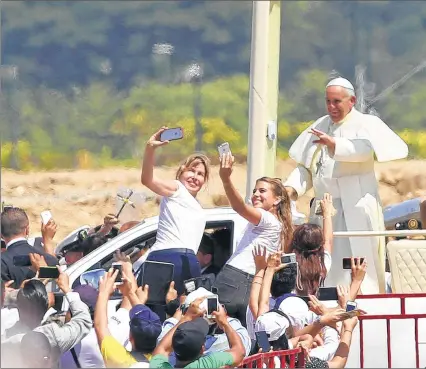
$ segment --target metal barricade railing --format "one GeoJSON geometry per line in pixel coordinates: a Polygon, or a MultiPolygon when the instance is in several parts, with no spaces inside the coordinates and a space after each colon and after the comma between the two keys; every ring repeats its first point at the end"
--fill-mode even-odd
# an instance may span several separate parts
{"type": "Polygon", "coordinates": [[[274,368],[278,367],[283,368],[303,368],[305,365],[305,359],[303,351],[300,347],[295,349],[269,352],[267,353],[260,353],[247,357],[237,368],[274,368]],[[276,359],[280,360],[277,367],[276,363],[276,359]]]}
{"type": "Polygon", "coordinates": [[[359,342],[360,346],[360,368],[364,368],[364,325],[364,321],[382,320],[386,320],[386,332],[387,354],[387,368],[392,368],[391,334],[391,321],[402,320],[414,320],[414,330],[415,356],[416,368],[420,368],[420,361],[419,325],[419,319],[426,319],[426,313],[418,314],[406,314],[406,299],[415,298],[426,298],[426,293],[420,293],[418,294],[392,294],[370,295],[361,295],[356,298],[361,300],[366,299],[392,299],[396,298],[400,299],[400,314],[385,314],[365,315],[359,317],[359,322],[360,338],[359,342]]]}

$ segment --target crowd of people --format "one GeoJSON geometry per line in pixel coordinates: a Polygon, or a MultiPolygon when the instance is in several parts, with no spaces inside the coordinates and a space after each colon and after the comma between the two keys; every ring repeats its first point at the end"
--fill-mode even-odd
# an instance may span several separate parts
{"type": "MultiPolygon", "coordinates": [[[[350,226],[337,182],[308,178],[312,173],[302,148],[297,169],[284,184],[280,178],[261,177],[255,183],[250,204],[246,203],[235,187],[232,177],[234,158],[229,151],[220,157],[219,176],[230,205],[248,223],[231,256],[220,270],[212,264],[212,255],[218,241],[205,232],[206,216],[196,196],[212,175],[208,158],[201,154],[191,155],[177,168],[175,180],[161,178],[156,175],[154,166],[156,149],[171,143],[161,138],[167,127],[163,127],[148,140],[143,159],[141,183],[161,197],[157,232],[153,242],[145,245],[130,255],[117,251],[113,268],[106,270],[98,286],[87,284],[70,286],[66,268],[105,243],[108,239],[137,225],[137,221],[127,223],[118,228],[119,219],[112,215],[105,216],[103,226],[79,232],[65,247],[57,248],[53,240],[57,226],[53,218],[41,227],[42,238],[29,241],[29,220],[24,210],[12,206],[1,213],[1,231],[3,247],[1,256],[2,298],[1,333],[2,367],[77,368],[105,367],[214,368],[239,365],[245,357],[260,351],[279,351],[301,346],[306,356],[306,367],[344,368],[348,357],[353,331],[359,318],[347,312],[347,304],[354,301],[362,288],[372,286],[378,261],[347,250],[350,245],[334,245],[333,227],[350,226]],[[316,220],[296,227],[292,224],[291,201],[313,186],[317,186],[316,197],[321,211],[316,220]],[[173,278],[164,297],[164,303],[152,303],[149,296],[156,295],[155,286],[146,284],[145,266],[150,262],[173,264],[173,278]],[[337,292],[336,305],[328,308],[319,300],[321,287],[334,286],[337,292]],[[341,256],[351,257],[351,272],[342,284],[333,284],[340,268],[341,256]],[[57,268],[59,277],[42,279],[41,272],[47,266],[57,268]],[[363,285],[370,261],[375,265],[368,284],[363,285]],[[28,265],[16,264],[17,257],[28,256],[28,265]],[[261,347],[260,334],[266,334],[269,346],[261,347]],[[208,302],[212,297],[218,302],[212,311],[208,302]],[[108,308],[118,297],[120,301],[115,310],[108,308]],[[51,292],[52,278],[60,291],[51,292]],[[195,288],[189,290],[186,281],[193,281],[195,288]]],[[[353,142],[340,136],[332,137],[315,128],[310,131],[317,139],[315,147],[321,147],[321,157],[328,155],[327,162],[319,163],[330,177],[332,170],[328,167],[334,160],[342,162],[370,161],[376,146],[367,144],[368,132],[353,142]],[[355,155],[359,148],[364,156],[355,155]]],[[[347,114],[355,114],[353,106],[354,99],[347,86],[336,83],[327,85],[327,104],[332,122],[341,124],[347,114]]],[[[344,176],[349,172],[336,164],[344,176]]]]}

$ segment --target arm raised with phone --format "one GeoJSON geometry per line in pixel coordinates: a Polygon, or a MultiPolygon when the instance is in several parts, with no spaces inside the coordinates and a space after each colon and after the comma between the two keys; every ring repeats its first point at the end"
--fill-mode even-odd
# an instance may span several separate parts
{"type": "Polygon", "coordinates": [[[225,154],[220,157],[220,167],[219,174],[222,181],[225,192],[228,199],[233,210],[235,211],[244,218],[251,223],[255,225],[258,225],[261,219],[262,215],[260,211],[252,206],[246,203],[242,197],[238,192],[231,180],[231,175],[233,170],[234,158],[230,152],[225,154]]]}
{"type": "Polygon", "coordinates": [[[168,130],[168,127],[163,127],[152,135],[148,141],[146,145],[143,161],[143,164],[141,178],[141,183],[152,191],[161,196],[170,197],[176,192],[178,188],[176,182],[172,180],[165,180],[161,179],[154,175],[155,150],[159,147],[167,145],[170,141],[162,141],[161,138],[162,133],[168,130]]]}

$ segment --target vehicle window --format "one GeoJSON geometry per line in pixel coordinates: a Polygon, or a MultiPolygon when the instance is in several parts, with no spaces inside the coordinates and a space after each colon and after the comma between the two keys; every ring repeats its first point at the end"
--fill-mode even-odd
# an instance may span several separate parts
{"type": "MultiPolygon", "coordinates": [[[[120,248],[120,251],[124,253],[132,259],[132,263],[139,259],[143,252],[151,247],[155,242],[156,236],[156,232],[152,232],[132,241],[131,243],[127,244],[120,248]]],[[[114,261],[114,254],[111,254],[106,257],[100,262],[100,267],[105,270],[109,270],[111,266],[114,261]]]]}
{"type": "Polygon", "coordinates": [[[210,235],[213,240],[215,244],[213,258],[213,263],[216,267],[221,268],[223,267],[232,254],[233,250],[233,238],[234,222],[230,221],[226,222],[207,222],[205,232],[210,235]]]}

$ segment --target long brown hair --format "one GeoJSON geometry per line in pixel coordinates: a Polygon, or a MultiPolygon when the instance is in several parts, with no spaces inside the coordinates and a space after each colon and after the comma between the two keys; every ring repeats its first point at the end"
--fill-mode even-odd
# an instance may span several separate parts
{"type": "Polygon", "coordinates": [[[292,218],[290,204],[290,199],[285,188],[282,183],[281,179],[277,178],[265,177],[261,177],[255,182],[265,182],[271,185],[271,188],[274,194],[280,202],[276,205],[277,217],[282,225],[281,236],[280,234],[281,242],[281,251],[287,250],[292,238],[293,232],[292,218]]]}
{"type": "Polygon", "coordinates": [[[291,244],[291,250],[295,253],[299,268],[299,274],[298,279],[300,283],[297,284],[297,290],[300,295],[316,295],[319,287],[323,286],[327,271],[324,262],[324,244],[323,231],[318,225],[308,223],[298,226],[294,232],[291,244]]]}

